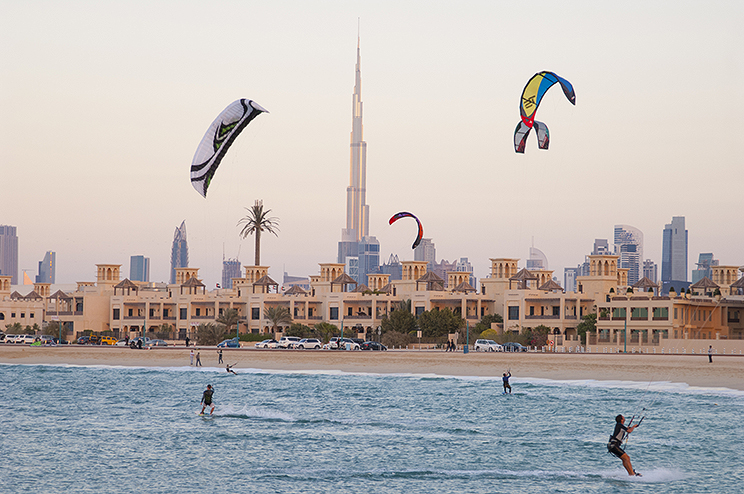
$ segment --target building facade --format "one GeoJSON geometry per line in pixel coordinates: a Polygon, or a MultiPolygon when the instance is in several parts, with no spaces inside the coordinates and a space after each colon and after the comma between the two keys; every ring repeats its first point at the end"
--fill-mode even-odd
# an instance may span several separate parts
{"type": "Polygon", "coordinates": [[[56,253],[52,251],[47,251],[42,261],[39,262],[38,274],[35,280],[38,283],[47,283],[54,284],[56,279],[56,253]]]}
{"type": "Polygon", "coordinates": [[[643,233],[638,229],[629,225],[615,225],[614,230],[614,236],[615,254],[620,255],[620,266],[628,269],[628,280],[630,284],[636,284],[643,276],[643,233]]]}
{"type": "Polygon", "coordinates": [[[18,239],[15,226],[4,225],[0,225],[0,275],[11,277],[11,282],[13,285],[18,284],[18,239]]]}
{"type": "Polygon", "coordinates": [[[171,255],[171,270],[170,283],[172,284],[176,282],[177,269],[188,267],[189,262],[187,238],[185,219],[180,226],[175,230],[172,244],[171,255]]]}
{"type": "Polygon", "coordinates": [[[685,227],[685,217],[673,217],[671,224],[666,224],[663,233],[662,258],[661,279],[665,286],[673,284],[680,286],[688,283],[688,232],[685,227]]]}
{"type": "Polygon", "coordinates": [[[142,255],[137,255],[135,256],[130,256],[130,274],[129,279],[136,281],[150,282],[150,259],[142,255]]]}

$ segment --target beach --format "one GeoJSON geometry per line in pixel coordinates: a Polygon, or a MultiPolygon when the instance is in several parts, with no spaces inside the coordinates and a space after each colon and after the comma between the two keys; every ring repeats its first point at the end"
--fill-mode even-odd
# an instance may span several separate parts
{"type": "MultiPolygon", "coordinates": [[[[534,353],[470,353],[423,350],[398,350],[382,352],[244,349],[223,349],[224,364],[236,364],[235,370],[246,369],[301,371],[338,371],[351,373],[390,374],[429,374],[445,376],[497,376],[509,369],[514,378],[541,378],[559,380],[636,381],[638,382],[667,381],[695,386],[744,390],[744,356],[716,355],[709,364],[707,355],[592,354],[534,353]]],[[[134,367],[178,367],[190,365],[190,351],[199,352],[202,365],[208,367],[218,367],[217,349],[213,347],[174,347],[146,350],[135,350],[125,347],[81,346],[40,347],[1,345],[0,350],[0,364],[100,365],[134,367]]]]}

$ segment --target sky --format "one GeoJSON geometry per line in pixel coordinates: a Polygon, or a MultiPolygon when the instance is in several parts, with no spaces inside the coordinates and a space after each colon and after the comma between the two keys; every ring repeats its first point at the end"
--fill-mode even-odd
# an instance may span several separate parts
{"type": "Polygon", "coordinates": [[[18,227],[20,267],[33,277],[46,250],[57,252],[57,283],[95,280],[96,264],[122,264],[122,276],[129,276],[129,256],[144,255],[151,258],[151,281],[168,281],[173,231],[186,220],[191,265],[208,287],[220,282],[223,256],[253,263],[253,237],[241,241],[237,224],[257,198],[280,220],[278,236],[263,234],[261,262],[280,283],[284,271],[296,276],[319,274],[319,263],[335,262],[345,220],[356,47],[360,36],[370,231],[381,243],[381,263],[392,253],[411,261],[415,226],[386,222],[396,211],[413,211],[436,246],[437,260],[468,257],[478,278],[488,276],[491,257],[519,258],[523,268],[531,245],[541,249],[561,282],[564,268],[581,264],[596,238],[612,239],[614,224],[629,224],[644,232],[644,257],[661,264],[662,229],[675,216],[684,216],[689,234],[689,269],[693,269],[699,252],[713,252],[723,265],[744,265],[741,192],[744,181],[740,144],[744,129],[744,98],[739,87],[744,75],[744,2],[736,1],[514,1],[212,1],[0,1],[0,223],[18,227]],[[255,119],[229,149],[204,199],[191,186],[188,167],[208,125],[228,104],[240,98],[253,99],[270,112],[255,119]],[[532,134],[523,155],[513,152],[513,131],[519,121],[519,97],[529,77],[542,70],[553,71],[573,83],[577,103],[573,107],[555,85],[544,98],[536,117],[550,128],[550,150],[539,150],[532,134]]]}

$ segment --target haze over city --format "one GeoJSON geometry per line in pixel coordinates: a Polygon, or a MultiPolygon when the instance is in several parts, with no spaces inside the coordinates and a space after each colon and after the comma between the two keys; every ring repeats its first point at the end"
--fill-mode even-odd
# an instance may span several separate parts
{"type": "Polygon", "coordinates": [[[740,2],[625,2],[618,4],[573,1],[560,3],[454,2],[221,2],[205,4],[161,1],[109,3],[71,1],[63,3],[4,3],[0,24],[0,161],[4,183],[0,223],[18,227],[20,268],[32,275],[46,250],[57,252],[57,283],[94,280],[96,263],[120,263],[127,274],[130,255],[151,257],[151,281],[168,281],[173,230],[186,220],[191,264],[209,287],[220,281],[223,255],[252,264],[253,240],[239,240],[237,223],[257,198],[280,220],[279,236],[263,235],[262,262],[279,281],[283,270],[298,277],[318,273],[318,262],[335,262],[345,218],[356,47],[360,37],[370,231],[381,243],[380,262],[393,253],[412,261],[413,226],[388,226],[387,219],[397,211],[414,211],[437,247],[437,260],[468,257],[478,278],[488,275],[489,256],[527,259],[531,244],[543,251],[556,276],[582,262],[597,237],[611,239],[615,224],[633,225],[644,233],[644,257],[661,264],[662,229],[675,216],[684,216],[689,234],[689,269],[700,252],[713,252],[722,264],[741,265],[740,191],[744,178],[737,144],[744,127],[741,81],[744,5],[740,2]],[[251,98],[267,109],[240,135],[222,163],[204,200],[191,186],[188,167],[202,135],[219,112],[237,98],[251,98]],[[519,119],[519,97],[528,78],[542,70],[554,71],[574,84],[577,105],[571,106],[557,87],[547,93],[537,117],[551,128],[550,150],[540,151],[532,134],[524,156],[514,153],[512,138],[519,119]]]}

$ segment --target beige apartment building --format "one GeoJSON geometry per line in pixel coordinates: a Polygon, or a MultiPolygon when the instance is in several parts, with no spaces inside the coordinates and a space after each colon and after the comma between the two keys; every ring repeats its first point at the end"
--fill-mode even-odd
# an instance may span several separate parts
{"type": "Polygon", "coordinates": [[[714,266],[712,280],[705,279],[693,286],[691,294],[659,296],[657,286],[645,279],[632,287],[628,286],[627,269],[618,268],[618,255],[596,255],[589,257],[590,275],[577,278],[577,292],[566,292],[552,279],[553,271],[519,269],[517,258],[492,258],[490,276],[480,280],[480,292],[468,284],[469,272],[449,272],[447,283],[428,269],[425,261],[403,261],[402,280],[390,280],[387,274],[370,275],[369,286],[360,286],[344,272],[344,263],[321,263],[318,275],[310,276],[310,291],[295,287],[282,293],[277,283],[268,276],[269,266],[247,266],[243,277],[234,279],[233,288],[208,291],[198,277],[198,268],[177,268],[175,284],[144,283],[121,279],[120,264],[98,264],[96,282],[80,282],[72,293],[50,292],[50,284],[37,283],[27,295],[11,293],[9,276],[0,277],[0,325],[20,323],[24,326],[60,320],[71,330],[69,339],[74,339],[85,331],[108,332],[119,338],[138,336],[145,327],[148,334],[159,332],[164,325],[170,326],[172,337],[177,339],[192,338],[198,324],[215,321],[227,308],[238,310],[240,333],[272,333],[271,323],[263,316],[267,308],[281,306],[289,310],[294,322],[311,326],[322,321],[354,331],[362,337],[371,337],[388,314],[402,301],[410,299],[414,316],[433,309],[448,308],[460,315],[472,326],[487,314],[500,314],[504,317],[503,330],[517,332],[543,325],[550,329],[548,351],[564,351],[579,345],[577,326],[586,314],[597,314],[597,332],[588,336],[587,345],[597,351],[648,351],[666,348],[702,348],[713,341],[727,340],[729,349],[744,344],[744,282],[734,266],[714,266]]]}

